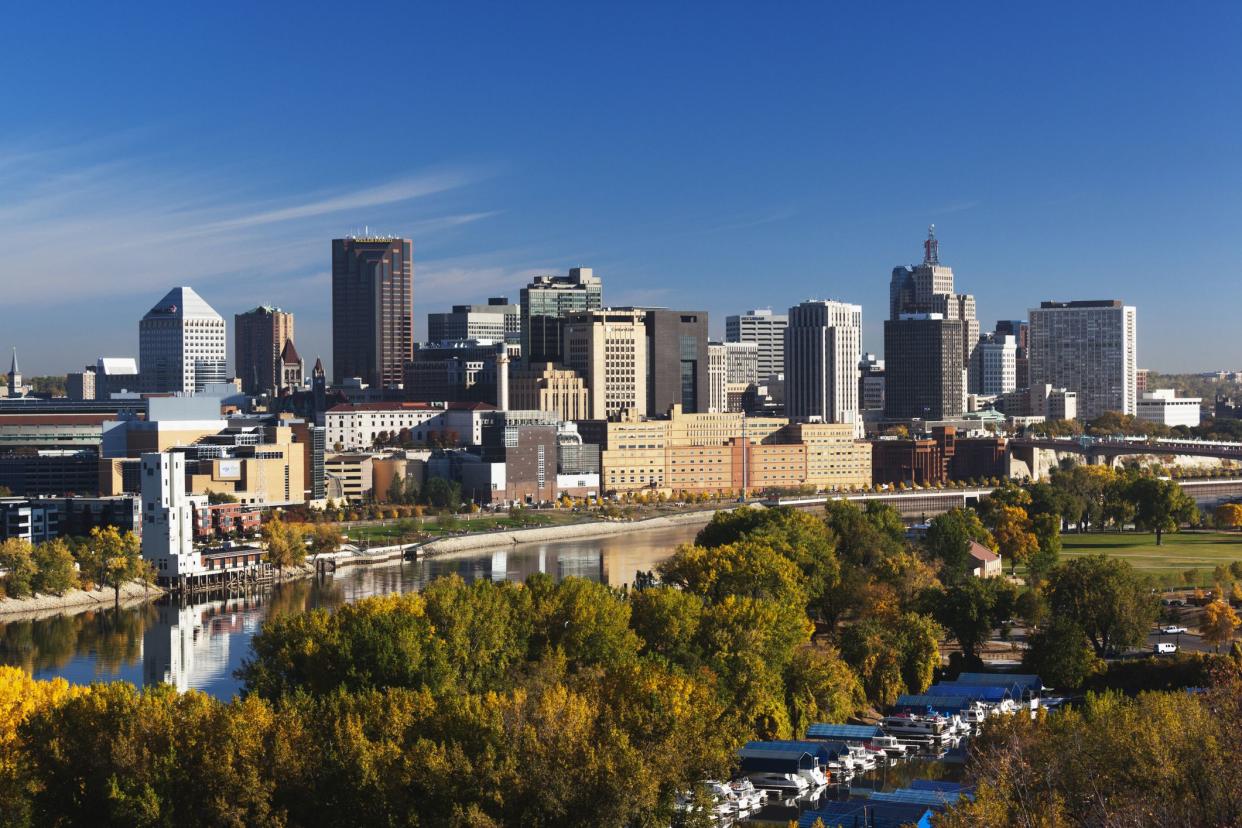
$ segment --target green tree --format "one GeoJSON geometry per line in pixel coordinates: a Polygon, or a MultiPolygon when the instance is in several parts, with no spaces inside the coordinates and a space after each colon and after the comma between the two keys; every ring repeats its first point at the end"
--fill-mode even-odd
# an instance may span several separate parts
{"type": "Polygon", "coordinates": [[[805,576],[794,563],[763,541],[747,538],[737,543],[708,548],[684,545],[671,557],[657,567],[662,581],[716,602],[729,594],[788,602],[803,610],[807,603],[805,576]]]}
{"type": "Polygon", "coordinates": [[[689,667],[697,664],[698,656],[695,644],[704,611],[704,600],[701,596],[668,586],[662,586],[633,591],[630,596],[631,614],[631,626],[643,642],[643,651],[664,658],[673,663],[689,667]]]}
{"type": "Polygon", "coordinates": [[[6,571],[3,580],[4,593],[10,598],[22,598],[30,596],[33,592],[38,570],[33,557],[33,548],[29,541],[21,538],[9,538],[0,543],[0,566],[6,571]]]}
{"type": "Polygon", "coordinates": [[[480,581],[468,585],[456,574],[435,579],[423,591],[427,614],[437,637],[443,644],[447,660],[456,672],[455,680],[465,691],[477,693],[506,685],[509,672],[520,668],[526,658],[530,632],[529,592],[509,582],[495,584],[490,581],[480,581]]]}
{"type": "Polygon", "coordinates": [[[426,482],[420,494],[423,501],[428,505],[436,508],[454,512],[460,507],[461,499],[461,488],[460,483],[443,478],[435,477],[426,482]]]}
{"type": "Polygon", "coordinates": [[[1040,676],[1042,680],[1050,686],[1066,689],[1081,688],[1086,680],[1103,668],[1103,663],[1097,656],[1085,632],[1074,620],[1066,617],[1056,617],[1048,627],[1030,635],[1028,649],[1024,657],[1024,666],[1030,671],[1040,676]]]}
{"type": "Polygon", "coordinates": [[[974,564],[969,552],[970,541],[975,541],[991,549],[996,543],[973,510],[956,508],[934,518],[930,523],[925,541],[925,547],[930,557],[942,563],[942,580],[952,582],[968,578],[974,564]]]}
{"type": "Polygon", "coordinates": [[[620,592],[602,584],[576,577],[566,578],[554,585],[547,575],[537,575],[527,579],[533,615],[530,641],[531,657],[536,659],[557,651],[562,652],[571,667],[583,667],[628,664],[636,658],[642,642],[630,628],[631,606],[620,592]]]}
{"type": "Polygon", "coordinates": [[[1198,515],[1197,507],[1192,499],[1173,481],[1145,477],[1135,480],[1129,489],[1129,496],[1135,504],[1135,523],[1141,528],[1155,533],[1157,546],[1161,544],[1163,532],[1176,532],[1181,524],[1192,522],[1198,515]]]}
{"type": "Polygon", "coordinates": [[[868,568],[887,555],[900,551],[903,545],[901,540],[892,536],[889,531],[891,521],[886,513],[875,512],[871,518],[853,502],[841,499],[830,499],[827,503],[825,517],[827,524],[838,541],[837,554],[843,564],[847,563],[868,568]]]}
{"type": "Polygon", "coordinates": [[[968,578],[941,591],[929,593],[928,600],[936,619],[958,643],[967,662],[978,663],[980,649],[990,636],[992,631],[1011,615],[1016,602],[1016,591],[1012,585],[998,578],[968,578]]]}
{"type": "Polygon", "coordinates": [[[834,649],[809,646],[797,649],[785,671],[785,692],[793,736],[800,738],[805,735],[808,726],[816,722],[834,722],[847,721],[865,706],[866,700],[862,687],[856,675],[834,649]]]}
{"type": "Polygon", "coordinates": [[[67,591],[77,586],[78,578],[74,558],[67,543],[63,539],[57,538],[35,547],[33,551],[33,559],[36,569],[32,584],[35,591],[40,593],[62,595],[67,591]]]}
{"type": "Polygon", "coordinates": [[[1102,657],[1141,644],[1158,614],[1158,602],[1149,581],[1135,571],[1128,561],[1101,555],[1090,555],[1064,562],[1053,569],[1048,578],[1046,592],[1053,617],[1070,619],[1079,625],[1089,638],[1097,654],[1102,657]]]}
{"type": "Polygon", "coordinates": [[[1045,513],[1034,516],[1031,522],[1037,545],[1036,552],[1027,560],[1028,572],[1032,584],[1038,584],[1045,580],[1048,573],[1059,563],[1062,546],[1059,517],[1053,514],[1045,513]]]}

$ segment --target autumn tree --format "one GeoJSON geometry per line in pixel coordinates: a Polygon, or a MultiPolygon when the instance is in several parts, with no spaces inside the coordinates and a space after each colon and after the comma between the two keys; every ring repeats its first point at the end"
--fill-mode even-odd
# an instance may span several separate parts
{"type": "Polygon", "coordinates": [[[1011,567],[1030,561],[1040,550],[1039,540],[1033,529],[1032,522],[1028,517],[1024,509],[1019,506],[1002,505],[990,511],[991,524],[990,528],[1000,554],[1011,562],[1011,567]]]}
{"type": "Polygon", "coordinates": [[[1202,638],[1205,642],[1214,646],[1218,653],[1222,645],[1233,641],[1235,631],[1242,623],[1234,609],[1225,600],[1217,599],[1208,604],[1204,608],[1200,628],[1202,638]]]}
{"type": "Polygon", "coordinates": [[[61,537],[36,546],[32,555],[36,570],[32,585],[36,592],[60,595],[77,586],[78,576],[75,566],[75,561],[67,543],[61,537]]]}
{"type": "Polygon", "coordinates": [[[929,555],[942,563],[942,580],[949,582],[968,578],[973,565],[969,550],[972,540],[992,549],[996,543],[974,511],[968,509],[956,508],[931,519],[924,545],[929,555]]]}
{"type": "Polygon", "coordinates": [[[1224,528],[1236,528],[1242,525],[1242,505],[1235,503],[1227,503],[1216,507],[1214,514],[1215,519],[1218,526],[1224,528]]]}
{"type": "Polygon", "coordinates": [[[5,595],[12,598],[25,598],[33,593],[37,570],[33,557],[33,548],[28,540],[14,537],[0,542],[0,566],[6,571],[2,581],[5,595]]]}
{"type": "Polygon", "coordinates": [[[92,577],[98,585],[113,588],[115,601],[119,604],[119,592],[122,585],[140,576],[143,570],[140,540],[131,532],[122,533],[114,526],[92,528],[87,545],[89,552],[89,566],[93,570],[92,577]]]}
{"type": "Polygon", "coordinates": [[[305,540],[305,526],[301,524],[284,522],[277,514],[262,526],[262,535],[266,551],[266,560],[280,572],[286,567],[300,565],[305,559],[307,552],[305,540]]]}

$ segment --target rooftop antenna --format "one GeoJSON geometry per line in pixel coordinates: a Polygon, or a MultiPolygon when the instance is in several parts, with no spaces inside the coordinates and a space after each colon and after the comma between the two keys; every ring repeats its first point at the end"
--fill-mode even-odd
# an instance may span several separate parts
{"type": "Polygon", "coordinates": [[[935,236],[935,224],[930,224],[928,230],[928,237],[924,244],[925,255],[923,264],[934,265],[939,265],[938,254],[938,242],[935,236]]]}

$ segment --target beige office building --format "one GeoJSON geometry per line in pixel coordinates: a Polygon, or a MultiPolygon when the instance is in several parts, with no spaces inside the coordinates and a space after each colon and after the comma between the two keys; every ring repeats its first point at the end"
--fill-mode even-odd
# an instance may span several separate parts
{"type": "Polygon", "coordinates": [[[565,320],[562,332],[565,363],[583,378],[588,390],[590,419],[615,419],[626,411],[646,412],[648,403],[647,390],[648,355],[645,311],[638,309],[601,309],[570,314],[565,320]]]}
{"type": "Polygon", "coordinates": [[[519,364],[510,369],[508,407],[514,410],[535,410],[553,412],[563,421],[590,419],[590,396],[585,381],[575,370],[561,367],[549,362],[530,364],[519,364]]]}

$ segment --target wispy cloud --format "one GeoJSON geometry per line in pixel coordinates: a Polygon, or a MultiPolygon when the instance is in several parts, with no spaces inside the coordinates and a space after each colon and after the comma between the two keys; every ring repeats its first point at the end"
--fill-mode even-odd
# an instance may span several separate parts
{"type": "Polygon", "coordinates": [[[321,271],[328,255],[328,240],[348,227],[383,224],[386,230],[419,235],[422,239],[495,216],[496,212],[445,209],[454,201],[450,194],[486,177],[479,170],[449,169],[405,174],[394,180],[294,194],[274,200],[251,195],[262,183],[205,170],[166,169],[159,158],[110,156],[57,146],[41,151],[26,147],[0,148],[0,245],[7,251],[0,268],[7,303],[34,307],[145,293],[157,294],[176,284],[199,284],[208,302],[219,289],[242,296],[264,288],[275,293],[272,300],[321,271]]]}
{"type": "Polygon", "coordinates": [[[982,205],[982,200],[972,199],[964,199],[950,202],[931,209],[925,215],[936,216],[950,214],[967,211],[982,205]]]}

